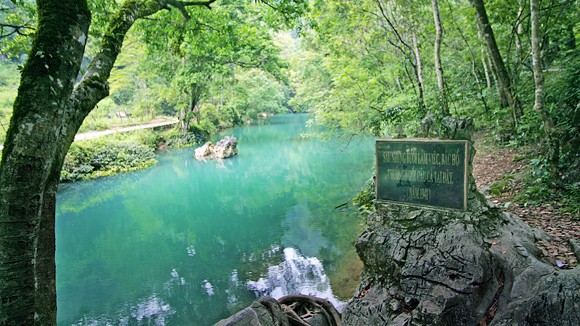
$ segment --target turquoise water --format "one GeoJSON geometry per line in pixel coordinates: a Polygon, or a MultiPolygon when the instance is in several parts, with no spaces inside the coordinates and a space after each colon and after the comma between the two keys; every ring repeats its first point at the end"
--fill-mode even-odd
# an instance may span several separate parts
{"type": "Polygon", "coordinates": [[[239,155],[223,161],[198,161],[192,157],[193,149],[175,150],[161,155],[157,166],[143,171],[67,185],[59,191],[56,218],[58,325],[210,325],[246,306],[259,295],[279,296],[293,292],[326,296],[337,305],[342,304],[332,290],[333,273],[339,273],[341,264],[352,263],[344,258],[352,255],[354,242],[362,222],[349,210],[344,211],[334,208],[351,199],[373,172],[374,160],[373,138],[356,136],[347,144],[345,137],[331,137],[331,141],[300,137],[305,133],[315,133],[320,127],[306,127],[307,115],[274,116],[267,124],[232,129],[225,134],[237,136],[239,155]]]}

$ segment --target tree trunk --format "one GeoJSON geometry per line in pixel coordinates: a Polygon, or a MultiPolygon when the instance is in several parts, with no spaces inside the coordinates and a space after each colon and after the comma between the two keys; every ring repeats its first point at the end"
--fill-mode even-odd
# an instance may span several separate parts
{"type": "Polygon", "coordinates": [[[440,52],[442,40],[442,29],[437,0],[432,0],[432,4],[434,19],[436,34],[434,48],[434,56],[436,72],[440,98],[440,102],[442,110],[444,116],[449,116],[449,111],[447,101],[444,81],[442,64],[441,63],[440,52]]]}
{"type": "Polygon", "coordinates": [[[72,114],[68,103],[83,55],[90,21],[90,14],[86,1],[60,0],[38,0],[37,5],[39,18],[37,31],[28,60],[22,72],[21,83],[19,88],[0,166],[0,269],[0,324],[56,325],[56,296],[54,252],[55,248],[54,225],[56,191],[61,166],[68,147],[63,139],[72,139],[63,125],[71,119],[72,114]]]}
{"type": "Polygon", "coordinates": [[[424,97],[425,90],[424,87],[423,78],[422,65],[419,47],[415,30],[413,30],[412,34],[413,48],[415,59],[416,77],[419,95],[419,104],[423,109],[426,107],[424,97]]]}
{"type": "Polygon", "coordinates": [[[517,127],[518,120],[517,112],[519,112],[519,103],[513,91],[509,74],[507,70],[496,42],[492,27],[489,21],[483,1],[484,0],[470,0],[476,11],[476,17],[480,32],[486,43],[493,67],[497,75],[498,86],[501,92],[506,98],[512,114],[512,129],[517,127]]]}
{"type": "Polygon", "coordinates": [[[490,91],[491,87],[491,79],[488,67],[486,62],[485,51],[482,47],[482,59],[481,57],[482,65],[483,67],[486,80],[486,82],[487,90],[490,91]]]}
{"type": "Polygon", "coordinates": [[[524,58],[523,51],[523,47],[521,39],[523,35],[522,15],[523,15],[525,0],[519,0],[518,3],[519,4],[518,11],[516,30],[515,41],[515,49],[516,67],[514,75],[514,82],[516,85],[519,81],[519,77],[522,64],[523,66],[524,58]]]}
{"type": "Polygon", "coordinates": [[[504,91],[500,86],[497,73],[495,68],[491,60],[489,55],[487,55],[487,64],[490,68],[492,78],[498,95],[500,106],[500,107],[504,108],[505,107],[509,107],[509,106],[506,93],[504,91]]]}
{"type": "MultiPolygon", "coordinates": [[[[107,80],[127,32],[137,19],[148,16],[177,2],[155,0],[127,1],[111,19],[107,33],[101,41],[101,49],[89,66],[81,82],[74,88],[74,83],[79,72],[91,19],[86,0],[37,0],[39,22],[29,57],[23,69],[0,165],[0,280],[0,325],[56,325],[55,248],[54,224],[55,220],[56,192],[64,158],[82,122],[99,101],[108,95],[107,80]]],[[[210,0],[203,2],[190,2],[183,5],[201,5],[208,6],[216,0],[210,0]]]]}
{"type": "Polygon", "coordinates": [[[189,92],[187,92],[189,99],[188,104],[183,116],[182,126],[184,131],[188,131],[191,125],[191,119],[194,118],[198,125],[201,119],[200,114],[200,102],[203,90],[203,87],[198,84],[193,83],[190,87],[189,92]]]}
{"type": "Polygon", "coordinates": [[[556,134],[554,123],[551,117],[545,109],[543,104],[544,82],[543,67],[541,57],[541,36],[539,18],[539,7],[538,0],[530,0],[531,33],[532,55],[533,70],[535,86],[535,94],[534,109],[542,120],[544,129],[548,140],[548,159],[552,168],[552,172],[556,172],[559,160],[559,140],[556,134]]]}

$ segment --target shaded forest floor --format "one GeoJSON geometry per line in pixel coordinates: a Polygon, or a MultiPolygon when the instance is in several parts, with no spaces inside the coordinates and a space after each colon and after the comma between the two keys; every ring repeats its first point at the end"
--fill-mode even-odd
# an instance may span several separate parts
{"type": "Polygon", "coordinates": [[[541,240],[538,244],[544,255],[555,265],[557,260],[570,266],[578,265],[578,261],[569,242],[570,239],[575,239],[576,242],[580,241],[580,220],[575,220],[571,214],[563,213],[556,204],[526,205],[515,202],[514,197],[523,190],[521,181],[528,172],[529,159],[522,159],[525,155],[521,149],[499,148],[482,144],[482,138],[477,136],[476,145],[477,153],[474,160],[474,175],[479,191],[485,194],[489,201],[503,210],[515,214],[532,227],[540,229],[552,236],[552,241],[541,240]]]}

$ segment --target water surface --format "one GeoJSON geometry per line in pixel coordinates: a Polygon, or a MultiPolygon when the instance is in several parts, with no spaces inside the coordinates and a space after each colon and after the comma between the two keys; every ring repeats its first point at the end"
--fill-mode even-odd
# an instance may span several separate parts
{"type": "Polygon", "coordinates": [[[320,131],[319,127],[306,127],[307,115],[285,115],[272,118],[269,123],[229,130],[239,141],[239,156],[221,161],[197,161],[192,157],[193,149],[175,150],[161,155],[157,166],[146,170],[97,180],[66,185],[58,194],[57,215],[57,284],[59,325],[210,325],[246,306],[259,295],[277,296],[298,292],[328,297],[336,304],[342,304],[331,287],[343,287],[355,257],[353,243],[360,229],[360,221],[350,210],[342,211],[335,208],[351,199],[373,172],[373,138],[363,137],[348,138],[333,136],[330,141],[300,136],[320,131]]]}

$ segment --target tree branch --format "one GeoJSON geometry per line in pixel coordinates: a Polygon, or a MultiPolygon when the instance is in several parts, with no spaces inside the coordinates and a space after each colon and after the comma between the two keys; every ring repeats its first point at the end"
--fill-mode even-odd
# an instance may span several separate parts
{"type": "Polygon", "coordinates": [[[187,12],[186,7],[195,6],[204,6],[208,8],[209,9],[211,9],[211,4],[218,0],[198,1],[189,1],[187,2],[175,0],[166,0],[167,4],[178,9],[182,14],[186,20],[190,19],[189,13],[187,12]]]}
{"type": "Polygon", "coordinates": [[[20,31],[23,30],[36,30],[33,27],[25,25],[16,25],[10,24],[0,23],[0,39],[5,38],[6,38],[15,34],[17,34],[23,36],[27,36],[31,35],[31,33],[27,33],[20,31]],[[4,29],[11,29],[13,30],[4,35],[4,29]]]}
{"type": "Polygon", "coordinates": [[[391,21],[387,15],[381,0],[377,0],[375,1],[379,7],[381,13],[383,17],[390,27],[398,39],[401,44],[402,44],[410,50],[412,50],[412,49],[402,38],[397,29],[396,29],[391,21]]]}
{"type": "MultiPolygon", "coordinates": [[[[128,31],[137,20],[145,18],[165,9],[169,9],[170,5],[184,8],[188,6],[203,6],[209,8],[211,4],[218,0],[197,1],[189,2],[173,0],[134,0],[132,1],[126,1],[118,10],[109,23],[107,30],[102,40],[100,49],[87,69],[80,82],[75,88],[70,98],[70,102],[75,108],[73,114],[83,118],[73,120],[82,121],[96,105],[99,101],[109,95],[108,79],[117,57],[121,50],[123,41],[128,31]]],[[[69,126],[75,133],[80,125],[76,126],[69,126]]]]}

